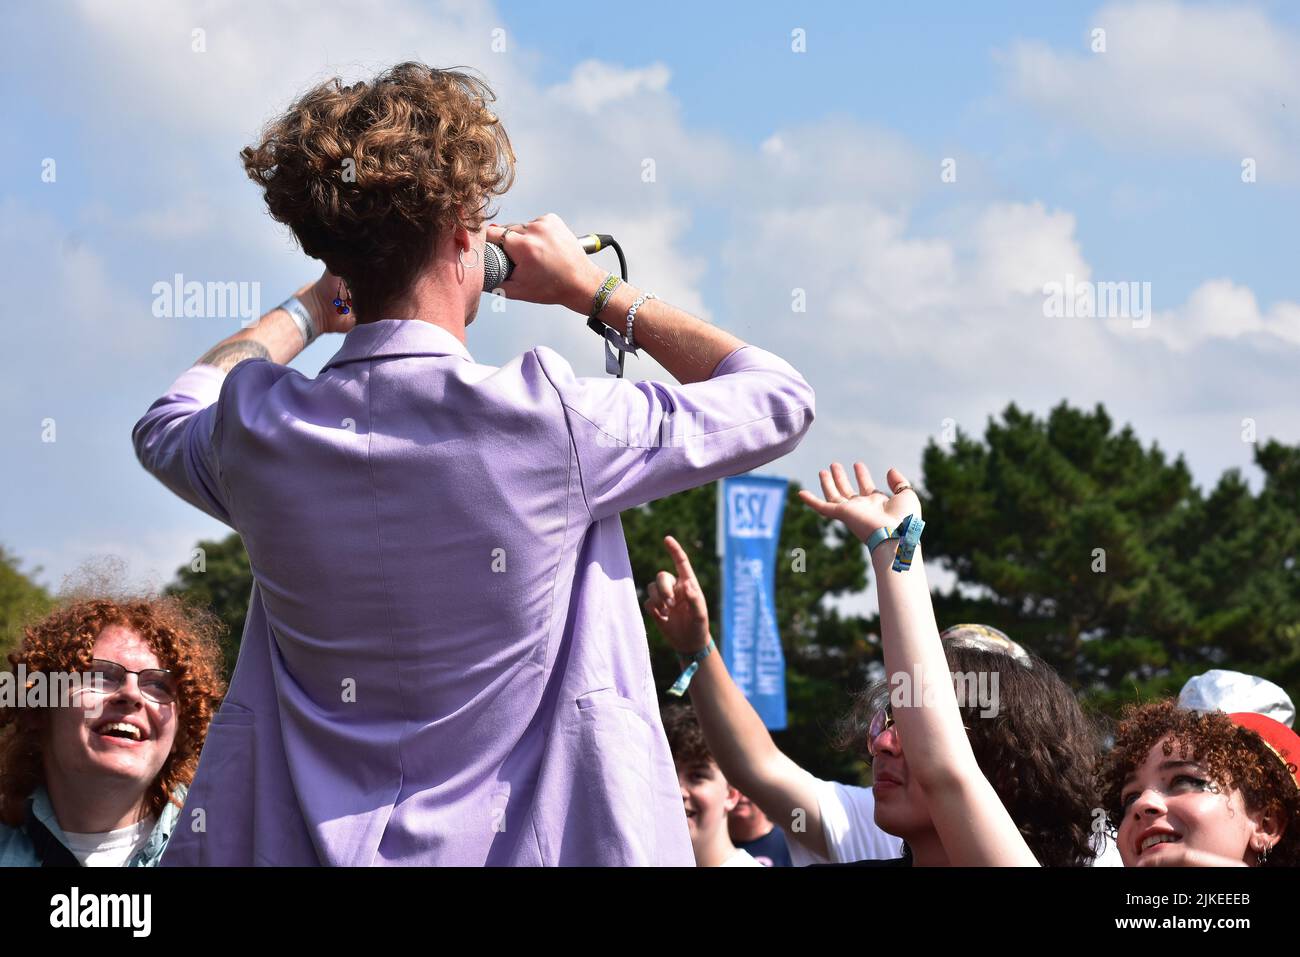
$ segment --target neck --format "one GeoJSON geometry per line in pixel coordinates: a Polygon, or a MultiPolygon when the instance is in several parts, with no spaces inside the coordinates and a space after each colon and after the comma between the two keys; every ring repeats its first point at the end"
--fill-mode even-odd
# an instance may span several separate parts
{"type": "Polygon", "coordinates": [[[101,833],[125,827],[143,820],[147,815],[145,796],[135,781],[106,781],[101,778],[90,780],[76,780],[50,771],[46,768],[46,788],[59,826],[64,832],[79,833],[101,833]]]}
{"type": "Polygon", "coordinates": [[[922,834],[909,836],[905,839],[912,853],[913,865],[919,867],[949,867],[949,858],[936,832],[932,829],[922,834]]]}
{"type": "Polygon", "coordinates": [[[419,275],[405,294],[394,301],[384,315],[377,318],[393,318],[424,321],[445,329],[456,337],[463,345],[466,341],[466,311],[462,288],[465,283],[473,283],[476,279],[481,280],[481,270],[466,270],[457,263],[440,260],[419,275]]]}
{"type": "Polygon", "coordinates": [[[746,819],[730,818],[729,824],[732,841],[746,843],[766,836],[773,828],[772,822],[763,815],[756,815],[746,819]]]}
{"type": "Polygon", "coordinates": [[[725,822],[712,834],[706,837],[698,837],[693,846],[697,867],[713,867],[721,865],[734,854],[736,849],[729,836],[725,822]]]}

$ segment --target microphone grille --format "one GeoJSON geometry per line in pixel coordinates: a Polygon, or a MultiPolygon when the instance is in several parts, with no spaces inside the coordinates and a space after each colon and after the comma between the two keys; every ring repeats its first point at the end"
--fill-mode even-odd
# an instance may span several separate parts
{"type": "Polygon", "coordinates": [[[490,292],[498,287],[508,279],[513,268],[513,264],[500,246],[487,242],[484,246],[483,257],[484,283],[483,292],[490,292]]]}

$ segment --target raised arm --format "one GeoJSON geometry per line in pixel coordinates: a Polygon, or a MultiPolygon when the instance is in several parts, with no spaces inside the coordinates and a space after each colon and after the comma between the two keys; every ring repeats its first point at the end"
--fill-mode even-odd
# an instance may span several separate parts
{"type": "MultiPolygon", "coordinates": [[[[515,273],[500,289],[509,298],[542,303],[556,302],[586,316],[607,273],[585,255],[576,237],[557,215],[548,214],[525,224],[505,227],[493,224],[487,228],[487,240],[503,247],[515,264],[515,273]]],[[[658,299],[645,300],[636,313],[633,335],[634,343],[645,350],[683,385],[708,380],[721,360],[747,344],[739,338],[658,299]]],[[[625,333],[627,312],[643,291],[626,283],[616,289],[597,318],[617,332],[625,333]]]]}
{"type": "MultiPolygon", "coordinates": [[[[744,793],[763,813],[813,854],[826,858],[828,851],[816,788],[817,780],[780,751],[757,713],[730,676],[719,652],[704,657],[687,690],[708,746],[726,780],[744,793]]],[[[664,541],[674,561],[677,575],[662,570],[649,586],[646,608],[678,655],[692,656],[711,641],[707,604],[686,552],[670,535],[664,541]]]]}
{"type": "MultiPolygon", "coordinates": [[[[953,866],[996,866],[1037,865],[1036,860],[977,762],[963,727],[952,680],[938,634],[919,545],[908,570],[897,572],[892,569],[896,541],[878,545],[871,555],[878,590],[886,675],[890,678],[892,711],[909,771],[925,793],[935,828],[953,866]],[[895,687],[909,693],[895,695],[895,687]]],[[[803,489],[799,496],[823,516],[841,520],[864,544],[879,527],[896,528],[906,515],[921,516],[920,499],[898,470],[892,468],[886,477],[894,496],[876,488],[865,464],[854,464],[859,491],[853,492],[847,473],[838,462],[820,473],[825,501],[803,489]]]]}
{"type": "MultiPolygon", "coordinates": [[[[277,307],[261,317],[255,325],[229,336],[209,350],[175,380],[166,393],[154,402],[134,427],[132,435],[136,455],[142,466],[175,494],[223,523],[232,524],[227,499],[221,484],[215,434],[219,431],[217,399],[228,371],[246,358],[265,358],[278,363],[287,363],[305,346],[301,331],[287,312],[277,307]]],[[[317,332],[344,331],[353,324],[353,318],[340,316],[326,307],[323,298],[333,279],[327,272],[318,280],[301,288],[296,294],[309,311],[317,332]]]]}

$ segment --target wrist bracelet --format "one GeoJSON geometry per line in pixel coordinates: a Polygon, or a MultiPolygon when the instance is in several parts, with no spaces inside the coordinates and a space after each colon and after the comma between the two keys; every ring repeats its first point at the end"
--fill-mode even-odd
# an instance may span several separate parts
{"type": "Polygon", "coordinates": [[[896,572],[905,572],[910,568],[915,550],[920,540],[925,524],[919,516],[909,515],[900,524],[896,530],[901,540],[896,551],[892,566],[892,570],[896,572]]]}
{"type": "Polygon", "coordinates": [[[620,277],[610,272],[595,294],[588,315],[588,326],[598,333],[603,335],[603,323],[599,321],[599,316],[607,304],[612,294],[623,281],[620,277]]]}
{"type": "Polygon", "coordinates": [[[711,637],[705,647],[688,658],[679,655],[679,661],[686,665],[685,669],[675,682],[666,692],[669,696],[680,697],[685,693],[692,679],[699,668],[701,661],[710,655],[715,648],[714,642],[711,637]]]}
{"type": "Polygon", "coordinates": [[[648,300],[657,298],[653,292],[646,292],[635,300],[628,311],[626,322],[625,343],[626,347],[624,351],[636,354],[636,350],[633,337],[633,325],[637,310],[648,300]]]}
{"type": "Polygon", "coordinates": [[[887,526],[883,526],[872,533],[865,543],[870,554],[883,542],[897,537],[896,530],[887,526]]]}
{"type": "Polygon", "coordinates": [[[319,334],[312,319],[310,311],[295,294],[276,307],[286,311],[293,320],[304,340],[304,347],[310,344],[319,334]]]}

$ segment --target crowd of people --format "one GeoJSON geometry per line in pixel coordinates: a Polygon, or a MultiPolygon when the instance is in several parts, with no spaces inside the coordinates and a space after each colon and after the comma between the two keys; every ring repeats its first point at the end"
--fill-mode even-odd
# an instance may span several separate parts
{"type": "MultiPolygon", "coordinates": [[[[1180,698],[1130,705],[1105,749],[1101,725],[1084,714],[1074,693],[1046,663],[994,628],[969,624],[937,630],[919,547],[908,568],[895,571],[897,536],[872,537],[920,514],[920,501],[901,474],[889,473],[896,494],[883,494],[860,463],[856,492],[838,463],[820,474],[825,498],[802,493],[808,505],[870,541],[881,605],[881,639],[887,676],[849,699],[834,743],[859,755],[871,769],[872,787],[820,780],[784,755],[727,670],[710,634],[708,604],[686,553],[673,536],[664,539],[674,567],[646,584],[645,610],[690,671],[688,704],[666,698],[661,717],[677,774],[689,842],[697,866],[936,866],[955,865],[1294,866],[1300,845],[1300,740],[1291,729],[1295,708],[1280,687],[1256,677],[1214,670],[1189,682],[1180,698]],[[959,676],[996,675],[993,699],[967,700],[959,676]]],[[[209,722],[224,693],[213,619],[174,597],[129,600],[79,599],[26,628],[23,644],[8,657],[14,673],[77,672],[92,678],[66,707],[0,710],[0,865],[147,866],[157,864],[182,813],[209,722]]]]}

